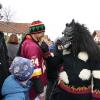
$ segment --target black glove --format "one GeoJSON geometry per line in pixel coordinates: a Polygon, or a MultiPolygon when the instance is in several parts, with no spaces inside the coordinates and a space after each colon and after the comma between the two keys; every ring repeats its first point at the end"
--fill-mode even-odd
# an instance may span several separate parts
{"type": "Polygon", "coordinates": [[[41,48],[44,53],[48,52],[49,50],[49,49],[48,45],[44,42],[41,43],[41,48]]]}

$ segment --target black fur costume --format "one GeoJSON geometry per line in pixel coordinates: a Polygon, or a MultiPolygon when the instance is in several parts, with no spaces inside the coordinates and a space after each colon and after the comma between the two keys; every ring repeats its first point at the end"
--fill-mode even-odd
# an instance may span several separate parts
{"type": "Polygon", "coordinates": [[[63,49],[63,71],[60,72],[59,75],[58,83],[56,87],[52,93],[52,98],[48,100],[100,100],[100,53],[99,49],[97,45],[94,41],[87,28],[82,24],[74,22],[74,19],[71,23],[67,24],[66,23],[66,27],[63,33],[64,35],[61,39],[64,48],[63,49]],[[93,90],[92,91],[92,86],[93,86],[93,90]],[[92,80],[93,78],[93,82],[92,80]],[[93,83],[94,85],[92,85],[93,83]]]}

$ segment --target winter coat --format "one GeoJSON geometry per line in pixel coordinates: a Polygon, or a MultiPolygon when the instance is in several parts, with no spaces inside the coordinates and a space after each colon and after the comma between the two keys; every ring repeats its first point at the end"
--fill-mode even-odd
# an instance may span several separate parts
{"type": "Polygon", "coordinates": [[[19,46],[18,44],[12,44],[8,43],[7,46],[8,53],[9,59],[11,62],[13,60],[17,53],[19,46]]]}
{"type": "Polygon", "coordinates": [[[21,45],[21,51],[20,56],[30,59],[31,59],[34,64],[34,69],[35,67],[34,71],[37,72],[33,75],[34,77],[32,81],[33,81],[33,85],[30,91],[30,100],[32,100],[39,94],[43,92],[43,90],[44,86],[48,83],[47,82],[45,71],[44,62],[43,57],[43,53],[40,46],[39,46],[38,42],[31,38],[32,37],[27,37],[26,35],[26,39],[24,41],[21,45]]]}
{"type": "Polygon", "coordinates": [[[7,49],[4,38],[5,37],[1,36],[2,35],[4,34],[0,32],[0,95],[0,100],[2,99],[1,92],[1,88],[3,83],[5,79],[9,74],[9,66],[8,59],[8,55],[7,52],[8,54],[7,49]]]}
{"type": "Polygon", "coordinates": [[[19,83],[20,82],[16,80],[13,75],[11,75],[6,78],[2,87],[2,90],[3,100],[29,100],[28,98],[28,94],[27,96],[29,88],[28,86],[23,86],[19,83]]]}

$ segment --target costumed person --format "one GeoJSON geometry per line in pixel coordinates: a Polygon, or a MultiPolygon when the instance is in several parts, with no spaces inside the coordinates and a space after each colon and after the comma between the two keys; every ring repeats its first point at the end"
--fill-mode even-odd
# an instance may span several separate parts
{"type": "Polygon", "coordinates": [[[60,40],[62,41],[63,49],[63,69],[59,74],[58,83],[54,91],[52,96],[52,100],[100,100],[100,51],[97,45],[94,41],[88,29],[82,24],[76,22],[75,23],[73,19],[71,23],[67,23],[66,26],[65,30],[63,31],[63,35],[64,35],[60,40]],[[91,84],[92,80],[93,77],[93,84],[91,84]],[[93,92],[92,89],[92,85],[93,87],[93,92]]]}
{"type": "Polygon", "coordinates": [[[9,60],[8,53],[5,41],[4,37],[4,33],[2,32],[0,32],[0,100],[2,99],[1,92],[1,88],[3,83],[5,79],[9,74],[9,67],[8,64],[9,66],[8,58],[9,60]]]}
{"type": "Polygon", "coordinates": [[[34,69],[32,61],[29,59],[24,58],[20,57],[15,57],[10,67],[11,76],[10,74],[5,80],[3,84],[2,89],[3,100],[29,100],[29,90],[31,86],[31,82],[30,79],[31,79],[34,72],[34,69]]]}
{"type": "Polygon", "coordinates": [[[9,64],[11,64],[11,63],[15,57],[18,51],[19,46],[19,42],[18,39],[17,34],[11,34],[7,42],[7,47],[9,59],[9,64]]]}
{"type": "Polygon", "coordinates": [[[33,85],[30,91],[30,100],[34,100],[36,96],[37,97],[38,96],[40,100],[43,100],[45,94],[44,93],[44,88],[47,83],[47,80],[45,72],[44,64],[44,60],[43,58],[47,56],[48,56],[49,52],[48,54],[49,49],[48,48],[46,52],[46,49],[44,52],[42,49],[39,44],[39,43],[41,40],[41,39],[44,35],[45,29],[45,25],[40,21],[36,21],[32,22],[32,23],[29,28],[29,33],[25,35],[25,36],[21,43],[18,53],[18,55],[26,58],[31,59],[34,64],[35,74],[34,72],[34,77],[32,81],[33,81],[33,85]]]}

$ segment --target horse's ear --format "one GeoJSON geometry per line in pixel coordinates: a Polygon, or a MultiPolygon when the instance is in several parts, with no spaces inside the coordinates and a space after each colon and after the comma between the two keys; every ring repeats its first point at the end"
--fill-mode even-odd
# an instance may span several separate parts
{"type": "Polygon", "coordinates": [[[66,27],[70,26],[68,25],[70,24],[66,23],[66,27]]]}
{"type": "Polygon", "coordinates": [[[70,25],[74,25],[75,24],[75,20],[73,18],[72,21],[70,24],[70,25]]]}

